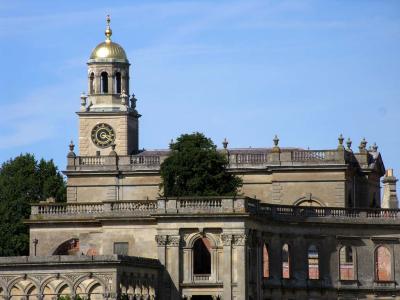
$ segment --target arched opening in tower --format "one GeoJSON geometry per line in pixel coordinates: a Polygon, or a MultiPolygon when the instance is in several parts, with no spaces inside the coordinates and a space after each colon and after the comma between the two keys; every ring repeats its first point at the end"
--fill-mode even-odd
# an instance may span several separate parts
{"type": "Polygon", "coordinates": [[[108,76],[107,72],[102,72],[101,75],[101,92],[104,93],[108,93],[108,76]]]}
{"type": "Polygon", "coordinates": [[[94,93],[94,74],[93,71],[90,75],[90,84],[89,93],[92,94],[94,93]]]}
{"type": "Polygon", "coordinates": [[[120,94],[121,92],[121,73],[119,72],[118,71],[115,75],[115,90],[117,94],[120,94]]]}

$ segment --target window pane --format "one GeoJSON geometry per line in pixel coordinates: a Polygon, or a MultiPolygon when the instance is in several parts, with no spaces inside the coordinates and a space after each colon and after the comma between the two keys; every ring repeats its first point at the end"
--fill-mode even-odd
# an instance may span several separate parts
{"type": "Polygon", "coordinates": [[[309,279],[319,279],[319,256],[317,247],[315,245],[311,245],[308,250],[308,269],[309,267],[308,273],[309,279]]]}
{"type": "Polygon", "coordinates": [[[289,279],[290,277],[290,257],[289,248],[288,244],[284,244],[282,248],[282,277],[285,279],[289,279]]]}
{"type": "Polygon", "coordinates": [[[263,247],[263,276],[264,278],[268,278],[269,276],[269,255],[267,245],[264,244],[263,247]]]}
{"type": "Polygon", "coordinates": [[[118,242],[114,243],[114,254],[121,255],[128,255],[128,242],[118,242]]]}
{"type": "Polygon", "coordinates": [[[379,281],[390,281],[391,279],[391,256],[390,252],[387,248],[383,246],[379,246],[376,250],[375,258],[376,260],[376,279],[379,281]]]}
{"type": "Polygon", "coordinates": [[[340,257],[340,280],[354,280],[355,276],[354,269],[353,252],[351,247],[347,246],[345,246],[341,248],[339,253],[340,257]]]}

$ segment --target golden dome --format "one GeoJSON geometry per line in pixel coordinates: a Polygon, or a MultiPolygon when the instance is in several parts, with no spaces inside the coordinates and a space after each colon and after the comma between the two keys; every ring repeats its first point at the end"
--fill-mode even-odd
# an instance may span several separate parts
{"type": "Polygon", "coordinates": [[[90,59],[112,59],[127,60],[127,57],[125,52],[123,48],[118,44],[110,41],[100,43],[91,53],[90,59]]]}
{"type": "Polygon", "coordinates": [[[128,61],[126,54],[123,48],[118,44],[111,41],[112,29],[111,31],[110,24],[110,18],[111,17],[107,16],[107,25],[105,33],[106,39],[106,40],[95,47],[91,54],[90,59],[91,60],[105,59],[120,60],[128,61]]]}

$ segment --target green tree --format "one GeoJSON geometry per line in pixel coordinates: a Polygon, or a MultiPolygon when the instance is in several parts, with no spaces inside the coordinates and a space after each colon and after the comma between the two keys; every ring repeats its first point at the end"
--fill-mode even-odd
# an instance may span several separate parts
{"type": "Polygon", "coordinates": [[[36,203],[47,198],[52,197],[59,202],[65,201],[66,197],[66,186],[62,175],[57,169],[52,160],[48,161],[42,159],[38,162],[32,154],[24,154],[3,163],[0,170],[0,235],[1,239],[0,246],[0,256],[27,255],[29,247],[29,238],[28,227],[22,222],[30,216],[30,203],[36,203]]]}
{"type": "Polygon", "coordinates": [[[242,184],[242,180],[238,177],[231,173],[227,172],[227,168],[228,162],[226,156],[222,153],[218,152],[215,145],[210,138],[206,138],[202,133],[195,133],[191,134],[184,134],[179,137],[176,142],[170,145],[171,152],[161,165],[161,172],[162,181],[160,188],[163,190],[164,196],[218,196],[235,195],[242,184]]]}

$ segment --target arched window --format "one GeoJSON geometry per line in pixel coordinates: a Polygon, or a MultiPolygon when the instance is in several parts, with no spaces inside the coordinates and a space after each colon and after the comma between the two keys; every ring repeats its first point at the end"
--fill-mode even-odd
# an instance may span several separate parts
{"type": "Polygon", "coordinates": [[[74,238],[65,242],[58,246],[58,247],[53,254],[54,255],[74,255],[79,254],[80,249],[79,240],[79,239],[74,238]]]}
{"type": "Polygon", "coordinates": [[[270,274],[269,269],[269,256],[268,247],[265,243],[263,246],[263,277],[265,278],[269,278],[270,274]]]}
{"type": "Polygon", "coordinates": [[[102,72],[101,75],[101,93],[108,93],[108,76],[107,72],[102,72]]]}
{"type": "Polygon", "coordinates": [[[379,281],[389,281],[393,280],[391,275],[392,271],[391,254],[388,248],[384,246],[380,246],[376,248],[375,253],[375,266],[376,280],[379,281]]]}
{"type": "Polygon", "coordinates": [[[121,73],[119,72],[118,71],[115,75],[115,92],[118,94],[122,93],[121,92],[121,73]]]}
{"type": "Polygon", "coordinates": [[[291,278],[290,277],[291,270],[290,269],[290,251],[289,246],[288,244],[284,244],[282,248],[282,278],[287,279],[291,278]]]}
{"type": "Polygon", "coordinates": [[[339,252],[340,272],[340,280],[353,280],[355,279],[354,264],[354,260],[352,247],[347,246],[343,246],[340,250],[339,252]]]}
{"type": "Polygon", "coordinates": [[[94,75],[93,71],[90,75],[89,83],[90,81],[89,88],[89,93],[92,94],[94,93],[94,75]]]}
{"type": "Polygon", "coordinates": [[[314,245],[310,245],[308,249],[308,278],[311,279],[319,279],[319,255],[317,247],[314,245]]]}
{"type": "Polygon", "coordinates": [[[310,199],[306,199],[308,200],[302,200],[296,203],[295,205],[298,206],[315,207],[321,207],[321,205],[318,201],[310,199]]]}
{"type": "Polygon", "coordinates": [[[200,238],[195,241],[195,242],[193,246],[193,274],[199,275],[200,274],[211,274],[211,255],[210,251],[211,247],[210,242],[207,238],[200,238]]]}

